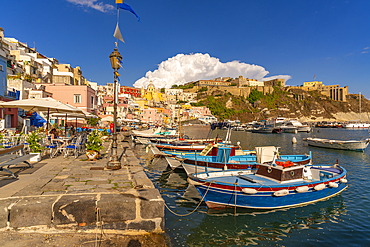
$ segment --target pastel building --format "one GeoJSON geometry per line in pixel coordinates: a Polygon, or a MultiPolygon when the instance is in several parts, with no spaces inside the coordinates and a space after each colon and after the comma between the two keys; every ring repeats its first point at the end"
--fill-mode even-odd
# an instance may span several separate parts
{"type": "Polygon", "coordinates": [[[55,84],[41,84],[45,86],[45,91],[52,93],[54,99],[58,100],[64,103],[68,103],[69,104],[85,111],[93,113],[98,114],[97,109],[97,98],[96,91],[90,87],[86,85],[77,85],[55,84]]]}

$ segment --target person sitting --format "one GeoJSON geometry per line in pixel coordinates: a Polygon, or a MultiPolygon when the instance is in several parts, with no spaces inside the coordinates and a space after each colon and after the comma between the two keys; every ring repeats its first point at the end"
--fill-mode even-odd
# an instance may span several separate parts
{"type": "Polygon", "coordinates": [[[58,134],[57,130],[54,128],[50,131],[52,141],[53,139],[57,139],[59,137],[58,134]]]}
{"type": "Polygon", "coordinates": [[[69,131],[69,133],[71,136],[75,135],[75,129],[73,125],[71,125],[71,127],[69,131]]]}

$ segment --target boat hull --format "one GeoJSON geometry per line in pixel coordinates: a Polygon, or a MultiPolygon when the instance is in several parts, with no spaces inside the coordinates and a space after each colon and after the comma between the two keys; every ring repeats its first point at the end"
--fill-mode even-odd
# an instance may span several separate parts
{"type": "Polygon", "coordinates": [[[346,141],[332,140],[316,138],[307,138],[306,140],[308,145],[318,147],[326,148],[343,150],[358,151],[364,151],[364,149],[366,149],[369,144],[369,139],[361,141],[346,141]]]}
{"type": "Polygon", "coordinates": [[[347,188],[347,184],[340,183],[338,188],[328,188],[318,191],[311,188],[309,191],[302,193],[298,193],[294,191],[290,190],[288,195],[280,197],[274,196],[272,192],[262,193],[258,193],[254,195],[247,195],[240,191],[235,192],[235,190],[228,190],[211,187],[208,190],[208,186],[198,186],[196,187],[202,198],[207,193],[204,199],[209,208],[223,208],[236,207],[260,209],[273,209],[298,206],[313,203],[317,201],[324,200],[340,193],[347,188]]]}

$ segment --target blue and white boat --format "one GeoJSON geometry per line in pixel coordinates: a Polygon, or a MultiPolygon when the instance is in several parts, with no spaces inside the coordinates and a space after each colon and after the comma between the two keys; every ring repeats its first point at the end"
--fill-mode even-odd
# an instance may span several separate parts
{"type": "Polygon", "coordinates": [[[232,170],[191,174],[188,178],[189,183],[195,185],[197,189],[209,208],[219,208],[236,207],[262,209],[272,209],[297,206],[311,203],[331,197],[338,194],[347,188],[346,170],[337,164],[335,165],[313,165],[309,166],[301,165],[276,165],[274,161],[268,164],[261,164],[255,174],[250,170],[232,170]]]}
{"type": "Polygon", "coordinates": [[[217,155],[213,156],[203,156],[199,154],[189,154],[181,156],[176,156],[176,159],[182,161],[182,166],[188,175],[192,173],[209,172],[234,169],[240,170],[247,169],[257,170],[260,164],[271,162],[274,158],[276,154],[276,162],[285,163],[293,163],[301,165],[307,165],[311,164],[312,154],[294,155],[278,155],[278,148],[273,146],[257,147],[255,152],[248,151],[243,154],[238,153],[238,156],[234,148],[226,146],[219,146],[217,150],[217,155]]]}

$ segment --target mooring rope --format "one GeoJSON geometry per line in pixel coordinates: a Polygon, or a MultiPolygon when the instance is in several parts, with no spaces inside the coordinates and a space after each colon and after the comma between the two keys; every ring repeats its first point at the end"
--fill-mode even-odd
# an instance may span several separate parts
{"type": "Polygon", "coordinates": [[[187,214],[182,215],[178,214],[170,209],[164,201],[164,203],[165,207],[172,213],[177,216],[184,217],[190,215],[196,211],[203,201],[208,192],[209,189],[212,183],[211,181],[210,184],[209,184],[207,189],[206,192],[197,206],[193,211],[187,214]]]}

